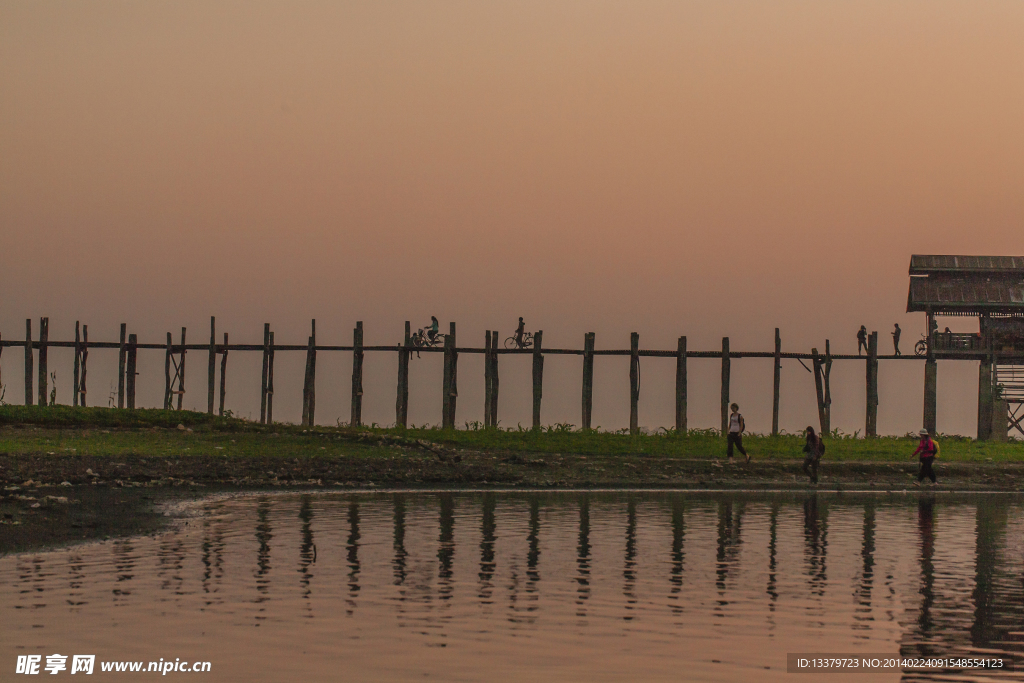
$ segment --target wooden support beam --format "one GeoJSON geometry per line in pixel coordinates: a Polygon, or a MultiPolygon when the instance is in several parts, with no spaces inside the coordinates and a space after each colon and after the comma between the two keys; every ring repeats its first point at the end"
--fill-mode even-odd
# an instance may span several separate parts
{"type": "Polygon", "coordinates": [[[497,351],[500,337],[498,331],[492,331],[492,337],[491,346],[492,350],[491,359],[491,402],[490,404],[491,426],[496,427],[499,425],[498,418],[499,375],[498,356],[497,351]]]}
{"type": "Polygon", "coordinates": [[[165,392],[163,410],[170,410],[172,406],[172,393],[173,389],[171,371],[170,373],[173,355],[173,340],[171,332],[167,332],[166,337],[165,362],[165,392]]]}
{"type": "MultiPolygon", "coordinates": [[[[266,416],[267,400],[270,342],[270,324],[265,322],[264,326],[261,385],[261,399],[260,424],[266,424],[266,416]]],[[[303,424],[305,424],[305,417],[306,413],[304,408],[303,424]]],[[[308,377],[308,357],[307,359],[307,379],[308,377]]]]}
{"type": "Polygon", "coordinates": [[[455,421],[457,390],[457,363],[456,342],[456,325],[453,321],[450,325],[450,333],[445,337],[444,345],[443,391],[442,404],[442,428],[454,428],[455,421]]]}
{"type": "Polygon", "coordinates": [[[118,385],[118,408],[124,408],[125,392],[126,354],[127,335],[126,330],[126,323],[121,323],[120,328],[119,355],[118,372],[119,370],[118,385]]]}
{"type": "Polygon", "coordinates": [[[215,322],[215,317],[211,315],[211,333],[209,347],[208,370],[208,414],[213,415],[214,413],[216,374],[216,345],[215,322]]]}
{"type": "Polygon", "coordinates": [[[274,377],[275,341],[275,334],[272,330],[270,333],[270,344],[268,362],[267,385],[267,403],[266,424],[273,424],[273,418],[274,377]]]}
{"type": "Polygon", "coordinates": [[[923,426],[932,436],[936,435],[937,411],[937,362],[932,354],[925,362],[924,387],[923,426]]]}
{"type": "Polygon", "coordinates": [[[186,327],[181,327],[181,347],[178,371],[178,382],[177,405],[177,410],[182,410],[183,404],[183,398],[185,391],[185,368],[186,346],[186,327]]]}
{"type": "Polygon", "coordinates": [[[44,406],[48,404],[47,398],[48,380],[47,354],[48,332],[48,318],[44,317],[40,319],[40,331],[38,361],[38,404],[44,406]]]}
{"type": "Polygon", "coordinates": [[[491,382],[491,370],[492,368],[490,360],[491,354],[491,330],[485,330],[484,377],[484,406],[483,415],[484,413],[483,423],[485,428],[490,427],[490,404],[491,382]]]}
{"type": "Polygon", "coordinates": [[[128,343],[126,357],[126,381],[127,409],[135,409],[137,367],[137,334],[130,334],[128,338],[128,343]]]}
{"type": "Polygon", "coordinates": [[[979,363],[978,409],[977,441],[987,441],[991,439],[992,433],[993,395],[992,389],[993,383],[993,365],[991,356],[987,356],[979,363]]]}
{"type": "Polygon", "coordinates": [[[730,384],[731,364],[729,345],[729,337],[723,337],[722,342],[721,391],[721,403],[720,407],[721,417],[721,434],[723,437],[727,434],[729,425],[730,384]]]}
{"type": "Polygon", "coordinates": [[[772,435],[776,437],[779,433],[779,419],[781,376],[781,340],[779,328],[775,328],[775,341],[773,379],[773,401],[772,424],[772,435]]]}
{"type": "Polygon", "coordinates": [[[76,321],[75,330],[74,355],[73,372],[73,388],[72,386],[73,397],[72,406],[76,408],[79,404],[79,386],[80,364],[80,346],[81,342],[80,335],[80,321],[76,321]]]}
{"type": "Polygon", "coordinates": [[[25,361],[25,405],[33,405],[34,401],[33,384],[34,362],[32,336],[32,323],[31,319],[26,319],[25,361]]]}
{"type": "Polygon", "coordinates": [[[582,429],[592,429],[594,359],[595,332],[587,332],[585,336],[584,343],[583,366],[582,395],[582,429]]]}
{"type": "Polygon", "coordinates": [[[316,355],[315,319],[311,321],[311,334],[308,340],[307,351],[306,373],[304,385],[303,422],[304,425],[311,427],[315,424],[315,377],[316,355]]]}
{"type": "Polygon", "coordinates": [[[830,341],[826,338],[825,349],[825,356],[822,366],[822,370],[824,390],[824,412],[825,420],[824,425],[826,434],[831,433],[831,408],[830,375],[833,361],[830,349],[830,341]]]}
{"type": "Polygon", "coordinates": [[[682,336],[678,338],[676,358],[677,363],[675,388],[676,398],[675,429],[678,434],[685,435],[688,430],[688,387],[687,364],[687,336],[682,336]]]}
{"type": "Polygon", "coordinates": [[[532,429],[541,429],[541,409],[543,389],[543,370],[544,360],[542,344],[543,331],[538,330],[534,336],[532,374],[533,396],[532,429]]]}
{"type": "Polygon", "coordinates": [[[364,358],[363,343],[363,322],[358,320],[353,331],[353,362],[351,396],[350,425],[356,427],[361,426],[361,414],[363,390],[363,362],[364,358]]]}
{"type": "Polygon", "coordinates": [[[812,349],[813,360],[812,359],[815,384],[820,433],[824,435],[829,433],[828,425],[828,419],[826,414],[822,370],[822,360],[818,353],[817,347],[812,349]]]}
{"type": "Polygon", "coordinates": [[[229,339],[229,335],[226,331],[224,334],[224,341],[221,362],[220,384],[219,401],[219,416],[224,416],[226,393],[226,369],[228,353],[229,339]]]}
{"type": "Polygon", "coordinates": [[[629,370],[630,382],[630,434],[638,434],[638,405],[640,389],[639,344],[639,336],[637,332],[632,332],[630,344],[630,366],[629,370]]]}
{"type": "Polygon", "coordinates": [[[87,370],[88,348],[88,325],[82,325],[82,341],[80,349],[81,359],[81,372],[79,384],[79,405],[83,407],[87,407],[87,370]]]}
{"type": "Polygon", "coordinates": [[[396,402],[396,426],[403,428],[407,426],[409,393],[409,365],[411,354],[410,350],[411,344],[411,326],[410,321],[405,321],[404,337],[398,360],[398,386],[396,402]]]}
{"type": "Polygon", "coordinates": [[[866,362],[866,409],[865,438],[877,437],[878,382],[878,332],[874,331],[868,337],[868,352],[866,362]]]}

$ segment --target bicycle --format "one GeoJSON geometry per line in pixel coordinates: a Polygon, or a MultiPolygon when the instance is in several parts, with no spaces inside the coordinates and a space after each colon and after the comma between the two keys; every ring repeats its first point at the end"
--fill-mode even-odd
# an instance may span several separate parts
{"type": "Polygon", "coordinates": [[[533,334],[526,331],[523,335],[521,344],[514,335],[509,337],[504,341],[505,348],[511,350],[532,348],[533,342],[533,334]]]}
{"type": "Polygon", "coordinates": [[[420,329],[410,337],[411,345],[417,350],[417,358],[420,357],[418,349],[425,348],[430,348],[443,346],[446,335],[439,332],[434,335],[433,339],[426,333],[424,329],[420,329]]]}
{"type": "Polygon", "coordinates": [[[927,355],[928,345],[927,336],[922,334],[922,339],[918,340],[915,344],[914,349],[915,355],[919,356],[923,356],[927,355]]]}

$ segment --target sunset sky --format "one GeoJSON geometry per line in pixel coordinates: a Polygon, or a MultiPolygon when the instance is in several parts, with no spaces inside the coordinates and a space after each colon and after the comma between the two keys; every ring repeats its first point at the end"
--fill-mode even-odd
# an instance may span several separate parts
{"type": "MultiPolygon", "coordinates": [[[[924,330],[923,315],[904,313],[911,253],[1024,254],[1024,2],[713,1],[321,2],[32,2],[0,0],[0,336],[23,340],[25,319],[49,315],[51,339],[73,339],[75,319],[89,324],[91,339],[114,341],[121,321],[147,342],[188,326],[189,342],[207,342],[211,314],[233,342],[259,342],[269,321],[279,343],[304,343],[313,317],[321,344],[350,344],[355,321],[363,320],[367,344],[397,344],[405,322],[458,321],[460,345],[482,346],[486,328],[510,334],[519,315],[553,347],[582,347],[584,332],[595,331],[598,348],[628,348],[630,331],[640,332],[641,348],[672,349],[684,333],[692,350],[716,350],[729,335],[733,350],[771,350],[777,326],[786,351],[807,351],[831,338],[833,352],[855,353],[858,326],[878,331],[886,353],[893,322],[902,325],[905,353],[924,330]]],[[[882,362],[879,430],[901,434],[921,427],[923,363],[882,362]]],[[[975,434],[977,363],[939,363],[939,431],[975,434]]],[[[771,361],[733,362],[733,390],[752,432],[771,430],[771,361]]],[[[546,362],[544,421],[580,423],[580,359],[551,356],[546,362]]],[[[617,429],[628,424],[628,361],[598,358],[594,424],[617,429]]],[[[337,352],[318,358],[318,422],[347,421],[351,356],[337,352]]],[[[673,414],[673,361],[643,359],[640,424],[669,427],[673,414]]],[[[843,360],[833,370],[833,427],[864,430],[864,364],[843,360]]],[[[396,355],[371,354],[366,365],[364,421],[394,422],[396,355]]],[[[812,377],[793,360],[783,370],[782,426],[791,432],[816,421],[812,377]]],[[[236,353],[228,361],[228,406],[244,417],[259,413],[259,353],[236,353]]],[[[501,360],[501,424],[529,423],[529,367],[526,359],[501,360]]],[[[440,357],[413,361],[412,423],[440,423],[440,357]]],[[[718,426],[718,362],[692,360],[690,426],[718,426]]],[[[297,422],[301,406],[302,353],[278,354],[276,417],[297,422]]],[[[482,419],[482,361],[461,357],[459,421],[482,419]]],[[[90,404],[105,405],[116,375],[116,351],[90,355],[90,404]]],[[[150,407],[163,399],[163,356],[155,351],[142,358],[139,402],[150,407]]],[[[8,403],[23,401],[21,352],[7,348],[0,359],[8,403]]],[[[206,409],[205,354],[192,353],[186,404],[206,409]]],[[[71,401],[71,352],[51,353],[61,403],[71,401]]],[[[974,332],[972,318],[939,323],[974,332]]]]}

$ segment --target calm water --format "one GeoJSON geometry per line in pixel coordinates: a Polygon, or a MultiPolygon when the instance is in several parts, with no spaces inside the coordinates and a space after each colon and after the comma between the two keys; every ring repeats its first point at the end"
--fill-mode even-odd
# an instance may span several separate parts
{"type": "MultiPolygon", "coordinates": [[[[793,680],[786,672],[786,652],[852,652],[914,655],[1000,653],[1024,657],[1024,509],[1019,496],[770,495],[627,492],[601,493],[415,493],[253,495],[204,501],[186,526],[164,534],[0,559],[0,680],[12,680],[18,654],[96,654],[98,660],[209,660],[212,673],[167,675],[205,681],[570,681],[793,680]]],[[[914,673],[895,673],[836,680],[941,680],[914,673]]],[[[153,679],[153,675],[97,674],[96,680],[153,679]]]]}

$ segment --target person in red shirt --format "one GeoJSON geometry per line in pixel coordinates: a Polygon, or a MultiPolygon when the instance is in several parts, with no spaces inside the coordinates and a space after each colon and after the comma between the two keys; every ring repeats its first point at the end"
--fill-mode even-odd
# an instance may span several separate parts
{"type": "Polygon", "coordinates": [[[926,476],[931,480],[932,484],[936,484],[936,476],[932,468],[935,458],[938,453],[938,446],[935,441],[931,438],[927,430],[923,429],[920,432],[920,441],[918,446],[913,455],[920,455],[920,468],[918,476],[918,480],[915,485],[920,486],[926,476]]]}

